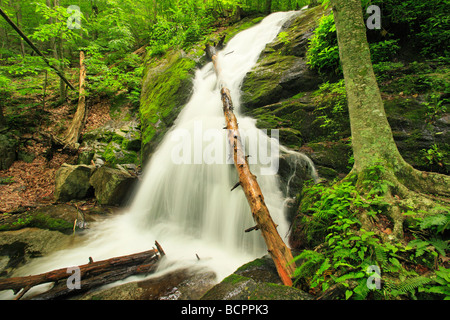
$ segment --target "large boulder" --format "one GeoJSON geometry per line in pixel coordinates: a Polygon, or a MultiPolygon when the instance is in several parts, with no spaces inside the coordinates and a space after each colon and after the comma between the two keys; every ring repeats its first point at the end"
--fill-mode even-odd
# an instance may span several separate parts
{"type": "Polygon", "coordinates": [[[63,164],[60,169],[56,172],[55,183],[55,190],[54,195],[55,201],[60,202],[64,202],[76,199],[82,199],[88,196],[89,192],[90,186],[89,180],[93,170],[94,170],[94,166],[82,165],[75,165],[63,164]]]}
{"type": "Polygon", "coordinates": [[[90,183],[93,187],[95,191],[95,196],[99,204],[104,205],[122,205],[128,198],[133,188],[137,178],[121,167],[113,168],[107,166],[103,166],[95,170],[95,171],[90,178],[90,183]]]}
{"type": "Polygon", "coordinates": [[[30,262],[32,259],[47,255],[55,251],[68,247],[74,239],[71,235],[67,235],[57,231],[53,231],[35,228],[23,228],[23,229],[12,231],[5,231],[1,232],[0,241],[0,278],[5,277],[11,277],[13,272],[18,268],[30,262]]]}
{"type": "Polygon", "coordinates": [[[249,263],[241,267],[207,292],[200,300],[313,300],[312,296],[303,291],[293,287],[284,286],[281,282],[272,259],[268,255],[249,263]]]}

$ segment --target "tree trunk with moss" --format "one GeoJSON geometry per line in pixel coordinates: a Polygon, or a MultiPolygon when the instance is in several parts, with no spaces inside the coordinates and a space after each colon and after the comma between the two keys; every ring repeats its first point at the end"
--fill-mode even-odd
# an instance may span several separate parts
{"type": "Polygon", "coordinates": [[[450,177],[445,175],[421,172],[415,169],[405,161],[397,149],[390,126],[387,119],[382,99],[373,69],[360,0],[330,0],[333,10],[339,47],[339,52],[344,76],[347,95],[352,137],[353,152],[355,160],[351,175],[356,174],[358,178],[357,185],[361,186],[361,182],[366,179],[368,169],[380,164],[385,168],[382,179],[389,181],[391,186],[385,197],[394,205],[392,211],[393,219],[396,223],[396,232],[399,237],[402,232],[402,225],[403,219],[401,213],[402,207],[423,207],[432,208],[435,198],[425,194],[433,193],[441,201],[447,202],[450,194],[450,177]]]}

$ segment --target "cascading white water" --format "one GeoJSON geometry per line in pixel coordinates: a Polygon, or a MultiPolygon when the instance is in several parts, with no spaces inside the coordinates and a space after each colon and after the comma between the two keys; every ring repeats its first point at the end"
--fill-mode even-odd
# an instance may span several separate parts
{"type": "MultiPolygon", "coordinates": [[[[144,175],[130,208],[125,213],[92,226],[85,240],[77,247],[61,251],[35,261],[23,269],[22,274],[34,274],[60,268],[87,263],[88,256],[96,261],[151,249],[156,239],[165,250],[167,259],[161,270],[196,265],[203,265],[215,271],[219,280],[231,273],[240,265],[267,253],[264,241],[259,232],[244,233],[245,229],[254,225],[249,206],[240,187],[232,192],[229,191],[238,180],[236,170],[227,157],[227,143],[221,99],[212,62],[196,72],[193,96],[180,114],[173,128],[166,136],[146,166],[144,175]],[[202,260],[197,261],[197,254],[202,260]]],[[[297,12],[272,13],[259,24],[236,35],[219,54],[223,78],[231,92],[241,133],[248,136],[257,135],[266,142],[277,143],[256,129],[255,120],[239,114],[240,86],[247,72],[253,67],[265,45],[276,37],[284,22],[297,12]]],[[[282,237],[287,236],[288,226],[284,216],[284,199],[280,190],[277,175],[261,174],[266,166],[259,164],[251,165],[251,170],[257,177],[273,220],[279,225],[278,230],[282,237]]],[[[270,160],[277,163],[278,152],[270,160]]]]}

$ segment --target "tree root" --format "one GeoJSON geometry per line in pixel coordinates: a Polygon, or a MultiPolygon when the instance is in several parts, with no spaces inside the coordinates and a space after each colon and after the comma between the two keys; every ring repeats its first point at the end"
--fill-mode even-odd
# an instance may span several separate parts
{"type": "MultiPolygon", "coordinates": [[[[404,237],[404,223],[407,216],[404,214],[409,211],[413,211],[416,217],[422,218],[428,215],[432,215],[445,212],[450,203],[450,177],[442,174],[427,172],[423,172],[415,169],[405,162],[406,166],[401,170],[385,170],[380,178],[385,181],[388,185],[387,191],[382,195],[385,202],[389,204],[386,214],[393,224],[392,231],[389,235],[379,230],[373,219],[368,216],[366,212],[360,213],[360,220],[364,229],[374,232],[385,241],[402,241],[404,237]]],[[[368,192],[367,188],[363,182],[367,175],[363,172],[358,174],[354,168],[350,174],[355,174],[357,178],[356,185],[362,196],[366,196],[368,192]]]]}

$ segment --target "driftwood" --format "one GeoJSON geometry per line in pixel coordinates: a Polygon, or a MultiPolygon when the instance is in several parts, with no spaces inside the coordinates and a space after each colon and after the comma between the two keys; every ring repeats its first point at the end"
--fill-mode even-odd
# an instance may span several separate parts
{"type": "MultiPolygon", "coordinates": [[[[247,231],[260,230],[267,246],[269,252],[276,266],[279,275],[283,283],[288,286],[292,286],[292,281],[291,276],[295,269],[292,253],[282,240],[277,230],[277,226],[274,222],[271,217],[255,175],[252,174],[241,141],[237,120],[233,112],[233,105],[229,89],[226,88],[225,83],[221,77],[221,69],[218,60],[217,52],[223,45],[223,37],[217,46],[213,46],[207,45],[205,51],[208,57],[213,63],[218,79],[218,84],[221,91],[221,96],[228,135],[228,139],[230,146],[233,151],[234,164],[239,176],[239,184],[243,189],[248,202],[250,206],[253,218],[257,225],[247,231]]],[[[237,183],[233,189],[239,185],[237,183]]]]}
{"type": "Polygon", "coordinates": [[[31,41],[20,29],[8,16],[0,7],[0,14],[7,22],[20,36],[38,55],[42,57],[45,63],[56,72],[61,79],[73,90],[77,90],[75,88],[56,67],[52,66],[49,61],[42,53],[31,41]]]}
{"type": "Polygon", "coordinates": [[[124,256],[116,257],[105,260],[95,262],[89,256],[89,263],[75,267],[64,268],[55,270],[41,274],[22,277],[17,277],[0,280],[0,291],[5,290],[13,290],[14,294],[20,293],[14,298],[18,301],[28,290],[37,285],[54,282],[56,284],[48,291],[33,297],[33,299],[42,299],[49,300],[59,298],[63,298],[85,292],[93,288],[120,280],[132,275],[145,274],[156,271],[157,263],[165,254],[160,245],[156,242],[157,249],[153,249],[148,251],[124,256]],[[78,289],[68,285],[71,276],[78,272],[80,283],[78,289]]]}
{"type": "Polygon", "coordinates": [[[86,105],[85,82],[86,75],[85,56],[84,52],[80,50],[80,66],[79,89],[79,93],[78,104],[76,112],[70,126],[69,126],[67,135],[65,139],[65,143],[71,146],[75,146],[78,141],[85,122],[87,110],[86,105]]]}

